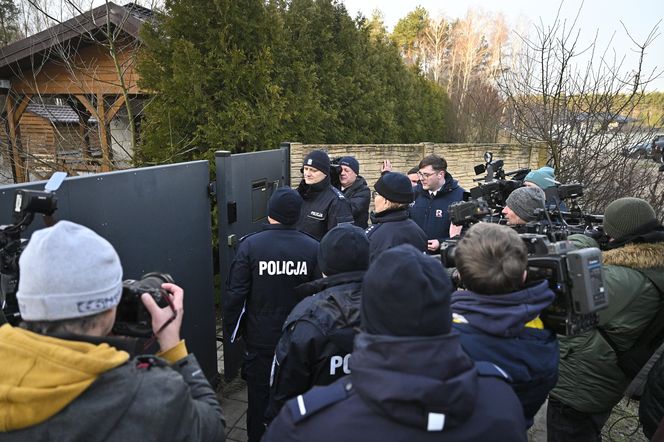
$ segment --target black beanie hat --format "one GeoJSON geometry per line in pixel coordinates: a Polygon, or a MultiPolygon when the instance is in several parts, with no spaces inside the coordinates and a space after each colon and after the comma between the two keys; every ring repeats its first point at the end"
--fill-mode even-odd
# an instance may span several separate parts
{"type": "Polygon", "coordinates": [[[369,241],[363,229],[348,223],[341,224],[328,231],[321,241],[318,253],[318,264],[322,272],[327,276],[346,272],[367,270],[369,263],[369,241]]]}
{"type": "Polygon", "coordinates": [[[423,254],[411,245],[405,244],[387,250],[379,255],[372,263],[364,277],[361,301],[361,325],[366,332],[372,334],[396,336],[436,336],[450,333],[452,318],[450,303],[451,295],[454,290],[451,280],[439,260],[423,254]]]}
{"type": "MultiPolygon", "coordinates": [[[[313,167],[324,173],[325,175],[329,175],[330,171],[330,160],[328,155],[326,152],[319,150],[314,150],[309,153],[305,158],[303,163],[303,167],[308,166],[313,167]]],[[[304,169],[302,167],[301,171],[304,169]]]]}
{"type": "Polygon", "coordinates": [[[268,203],[268,216],[278,222],[284,225],[293,225],[298,221],[301,207],[303,202],[302,198],[298,192],[288,187],[282,187],[275,190],[268,203]]]}
{"type": "Polygon", "coordinates": [[[410,204],[414,199],[413,187],[408,176],[399,173],[389,172],[382,175],[377,181],[374,186],[376,192],[388,200],[397,203],[410,204]]]}
{"type": "Polygon", "coordinates": [[[616,240],[619,240],[635,233],[648,224],[656,223],[657,219],[655,212],[651,205],[643,199],[631,197],[624,197],[616,200],[609,204],[604,213],[603,228],[607,235],[616,240]]]}

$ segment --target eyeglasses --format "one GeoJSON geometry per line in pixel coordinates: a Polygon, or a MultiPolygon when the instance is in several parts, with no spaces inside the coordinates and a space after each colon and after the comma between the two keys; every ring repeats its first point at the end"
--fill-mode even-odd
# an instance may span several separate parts
{"type": "Polygon", "coordinates": [[[417,172],[418,176],[422,178],[427,179],[432,176],[438,174],[436,173],[440,173],[437,171],[433,171],[435,172],[429,173],[417,172]]]}

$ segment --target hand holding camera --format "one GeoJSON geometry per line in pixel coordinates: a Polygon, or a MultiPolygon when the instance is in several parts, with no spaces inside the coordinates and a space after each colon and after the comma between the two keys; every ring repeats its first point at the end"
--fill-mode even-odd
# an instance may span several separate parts
{"type": "Polygon", "coordinates": [[[172,283],[163,283],[161,286],[161,294],[169,304],[162,308],[155,300],[153,295],[149,293],[142,293],[141,300],[146,309],[150,313],[152,329],[162,351],[166,351],[179,343],[180,339],[180,332],[183,316],[183,302],[184,292],[182,288],[172,283]]]}

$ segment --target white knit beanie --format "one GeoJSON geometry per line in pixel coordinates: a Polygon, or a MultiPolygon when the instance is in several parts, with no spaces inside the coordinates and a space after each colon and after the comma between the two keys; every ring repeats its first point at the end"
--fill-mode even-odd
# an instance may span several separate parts
{"type": "Polygon", "coordinates": [[[112,308],[119,303],[122,291],[122,269],[118,255],[110,243],[90,229],[68,221],[59,221],[55,226],[39,230],[33,233],[29,242],[19,259],[20,275],[17,298],[22,318],[28,321],[52,321],[90,316],[112,308]]]}

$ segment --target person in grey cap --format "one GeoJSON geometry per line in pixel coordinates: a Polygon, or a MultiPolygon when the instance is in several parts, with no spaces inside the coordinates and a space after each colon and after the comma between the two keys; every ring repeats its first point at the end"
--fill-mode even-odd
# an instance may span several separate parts
{"type": "Polygon", "coordinates": [[[241,239],[229,271],[226,293],[222,298],[224,333],[233,342],[241,336],[246,343],[242,373],[247,383],[248,405],[246,417],[248,441],[259,441],[264,431],[263,418],[268,403],[270,370],[273,356],[284,321],[293,308],[302,298],[295,293],[294,287],[317,278],[317,264],[318,242],[310,236],[295,229],[295,224],[298,220],[303,202],[298,192],[285,186],[276,190],[268,202],[268,224],[264,225],[261,231],[247,235],[241,239]]]}
{"type": "Polygon", "coordinates": [[[520,187],[511,192],[506,201],[506,205],[502,212],[507,220],[507,225],[522,225],[539,219],[535,211],[537,209],[545,209],[545,195],[543,190],[537,187],[520,187]]]}
{"type": "MultiPolygon", "coordinates": [[[[601,432],[614,407],[623,397],[626,387],[650,355],[640,360],[629,356],[633,347],[637,345],[664,304],[664,228],[659,221],[653,208],[648,202],[639,198],[628,197],[618,199],[609,204],[604,213],[604,231],[610,238],[608,249],[602,252],[602,268],[604,275],[604,288],[609,300],[608,308],[599,311],[599,324],[594,328],[577,336],[560,336],[559,382],[550,393],[547,411],[547,437],[549,441],[601,441],[601,432]]],[[[577,247],[599,247],[594,239],[578,234],[567,237],[577,247]]],[[[653,432],[653,424],[643,427],[653,432]]]]}
{"type": "Polygon", "coordinates": [[[140,298],[152,317],[152,327],[161,351],[155,356],[132,357],[122,349],[124,340],[107,336],[113,326],[122,291],[122,269],[118,255],[111,244],[90,229],[68,221],[60,221],[55,226],[35,231],[20,258],[21,271],[17,299],[24,323],[20,329],[7,324],[0,327],[0,408],[0,441],[77,441],[186,440],[219,441],[224,439],[224,418],[215,393],[204,376],[194,355],[188,353],[179,333],[183,317],[183,290],[175,284],[162,284],[174,307],[160,308],[147,293],[140,298]]]}

